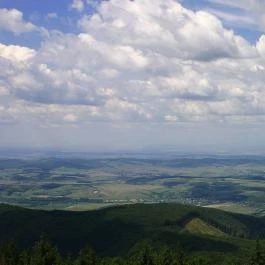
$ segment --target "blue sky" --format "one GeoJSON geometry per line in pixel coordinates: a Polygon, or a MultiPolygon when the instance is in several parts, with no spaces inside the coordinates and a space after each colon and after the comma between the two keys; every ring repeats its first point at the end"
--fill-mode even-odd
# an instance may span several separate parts
{"type": "MultiPolygon", "coordinates": [[[[17,9],[21,11],[25,19],[33,22],[39,26],[44,26],[50,29],[56,29],[65,32],[76,32],[75,26],[73,25],[82,15],[70,6],[72,5],[72,0],[68,0],[54,1],[48,4],[47,1],[43,0],[36,1],[32,0],[20,1],[22,0],[0,0],[0,8],[17,9]],[[48,19],[49,14],[55,14],[62,20],[56,19],[48,19]]],[[[183,6],[194,11],[205,10],[214,10],[237,16],[241,16],[248,12],[246,12],[240,8],[231,6],[213,1],[201,0],[182,0],[181,2],[183,6]]],[[[255,43],[258,39],[262,32],[256,28],[251,28],[247,25],[242,24],[236,25],[224,19],[222,19],[225,26],[229,27],[252,43],[255,43]]],[[[96,11],[91,3],[90,5],[85,5],[83,12],[90,14],[96,11]]],[[[21,42],[21,40],[12,39],[12,36],[6,36],[6,41],[11,42],[21,42]]],[[[35,45],[35,48],[41,42],[40,38],[38,43],[35,39],[34,43],[29,43],[30,46],[35,45]]],[[[93,0],[89,2],[97,3],[100,1],[93,0]]],[[[250,16],[253,14],[247,14],[250,16]]]]}
{"type": "MultiPolygon", "coordinates": [[[[24,19],[31,22],[40,27],[44,27],[51,30],[54,29],[67,33],[75,33],[79,31],[76,27],[76,23],[84,13],[88,14],[92,14],[96,11],[92,2],[99,3],[96,0],[90,1],[92,4],[86,5],[85,4],[83,12],[76,12],[76,9],[71,8],[72,2],[71,0],[54,1],[48,5],[46,0],[33,1],[33,0],[22,1],[18,0],[0,0],[0,8],[15,9],[20,10],[23,14],[24,19]]],[[[242,9],[229,6],[221,3],[217,3],[209,1],[197,0],[182,0],[181,2],[183,6],[194,11],[207,10],[217,11],[236,16],[241,16],[245,13],[242,9]]],[[[249,25],[239,24],[234,24],[221,17],[220,18],[225,26],[234,30],[238,34],[242,36],[252,43],[255,43],[258,39],[262,32],[256,28],[249,27],[249,25]]],[[[38,36],[31,36],[30,41],[27,36],[20,36],[20,39],[16,38],[11,34],[7,32],[3,32],[0,37],[1,42],[9,44],[12,43],[37,48],[40,46],[42,39],[38,36]]]]}
{"type": "Polygon", "coordinates": [[[260,0],[181,0],[177,1],[173,0],[116,0],[104,1],[80,0],[40,1],[0,0],[0,94],[0,147],[30,147],[61,148],[75,150],[101,150],[138,149],[151,147],[166,148],[171,147],[180,150],[222,152],[262,152],[265,146],[263,138],[265,115],[265,74],[265,2],[260,0]]]}

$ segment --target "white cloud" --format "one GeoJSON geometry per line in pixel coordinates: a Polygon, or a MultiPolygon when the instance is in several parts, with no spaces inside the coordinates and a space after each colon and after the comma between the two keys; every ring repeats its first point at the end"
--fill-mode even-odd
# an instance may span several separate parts
{"type": "Polygon", "coordinates": [[[200,11],[195,13],[184,8],[178,3],[172,0],[164,1],[159,0],[154,2],[146,1],[136,2],[116,0],[108,2],[102,2],[98,9],[99,12],[92,16],[85,16],[78,22],[81,29],[93,34],[100,41],[103,37],[105,41],[122,43],[122,44],[136,47],[146,52],[161,53],[169,57],[181,57],[185,59],[193,59],[208,60],[215,59],[219,57],[232,57],[253,56],[254,50],[239,36],[234,35],[232,31],[224,29],[220,21],[214,16],[208,13],[200,11]],[[114,38],[115,34],[120,38],[114,38]]]}
{"type": "Polygon", "coordinates": [[[54,13],[48,13],[47,16],[48,19],[54,19],[58,18],[58,14],[53,12],[54,13]]]}
{"type": "Polygon", "coordinates": [[[232,0],[234,1],[228,0],[208,0],[208,2],[211,2],[221,4],[232,7],[239,8],[247,10],[254,10],[260,12],[265,9],[265,4],[263,0],[232,0]]]}
{"type": "Polygon", "coordinates": [[[30,48],[0,44],[0,66],[3,71],[0,75],[2,82],[0,86],[8,90],[12,96],[9,108],[5,109],[6,117],[12,117],[12,120],[25,120],[40,124],[86,124],[90,122],[156,122],[160,123],[189,122],[235,122],[247,120],[259,120],[265,113],[264,71],[265,67],[265,43],[262,36],[255,47],[231,30],[225,28],[219,19],[205,11],[192,12],[173,0],[136,1],[112,0],[102,1],[98,8],[98,12],[91,16],[85,15],[79,20],[78,26],[81,32],[77,34],[65,34],[58,32],[50,32],[49,37],[43,40],[40,49],[35,51],[30,48]]]}
{"type": "Polygon", "coordinates": [[[27,48],[28,47],[23,47],[15,45],[5,45],[0,43],[0,57],[16,62],[25,61],[30,59],[35,56],[36,53],[35,50],[27,48]]]}
{"type": "Polygon", "coordinates": [[[2,8],[4,9],[0,9],[0,30],[3,30],[12,32],[16,35],[20,35],[22,33],[29,32],[33,31],[37,29],[37,27],[31,23],[23,20],[23,13],[16,9],[10,9],[2,8]]]}
{"type": "Polygon", "coordinates": [[[4,86],[1,86],[0,84],[0,96],[5,96],[9,94],[9,93],[8,89],[4,86]]]}
{"type": "Polygon", "coordinates": [[[209,11],[213,13],[227,22],[231,22],[239,27],[248,28],[255,30],[259,30],[264,31],[265,29],[265,14],[264,16],[265,8],[265,2],[262,0],[236,0],[232,1],[228,0],[208,0],[208,2],[220,4],[229,9],[225,12],[215,11],[209,11]],[[237,20],[236,22],[236,18],[238,18],[237,20]]]}
{"type": "Polygon", "coordinates": [[[82,12],[84,10],[85,6],[84,2],[82,1],[84,0],[73,0],[72,5],[71,3],[71,8],[77,10],[78,12],[82,12]]]}
{"type": "Polygon", "coordinates": [[[259,39],[257,43],[257,49],[259,53],[262,57],[265,57],[265,35],[262,35],[259,39]]]}
{"type": "Polygon", "coordinates": [[[238,27],[254,27],[256,23],[254,18],[248,15],[239,13],[239,14],[228,12],[230,11],[223,12],[225,11],[220,11],[219,9],[209,8],[205,8],[205,12],[206,11],[216,16],[220,19],[224,21],[230,23],[228,24],[234,25],[238,27]]]}
{"type": "Polygon", "coordinates": [[[66,114],[63,118],[64,121],[69,122],[75,122],[77,120],[77,116],[73,114],[69,113],[71,114],[66,114]]]}

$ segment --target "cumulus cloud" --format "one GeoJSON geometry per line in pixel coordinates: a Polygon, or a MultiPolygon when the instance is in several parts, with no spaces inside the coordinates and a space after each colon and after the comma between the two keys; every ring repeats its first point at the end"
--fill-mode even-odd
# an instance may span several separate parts
{"type": "Polygon", "coordinates": [[[35,50],[25,47],[23,47],[15,45],[5,45],[0,43],[0,57],[16,62],[26,61],[35,56],[36,53],[35,50]]]}
{"type": "Polygon", "coordinates": [[[10,9],[2,8],[4,9],[0,9],[0,30],[8,31],[12,32],[16,35],[20,35],[21,33],[30,32],[36,30],[37,28],[36,26],[29,22],[24,21],[23,17],[23,13],[16,9],[10,9]]]}
{"type": "Polygon", "coordinates": [[[5,109],[6,115],[14,120],[21,119],[53,124],[67,123],[72,124],[85,124],[89,122],[158,122],[162,123],[189,122],[221,122],[226,121],[237,122],[244,119],[256,121],[265,115],[265,92],[264,88],[265,54],[265,36],[261,37],[256,46],[252,45],[243,38],[224,26],[218,18],[204,11],[192,12],[174,0],[138,1],[111,0],[102,2],[97,7],[97,12],[92,15],[83,15],[78,22],[79,34],[65,34],[58,32],[50,32],[49,37],[43,40],[40,49],[35,51],[30,48],[0,44],[0,67],[5,70],[0,74],[2,81],[0,85],[4,91],[8,90],[14,101],[14,105],[5,109]]]}
{"type": "Polygon", "coordinates": [[[102,2],[98,9],[98,13],[92,16],[85,16],[79,21],[79,25],[82,30],[91,33],[99,39],[103,38],[110,42],[118,42],[127,45],[131,45],[147,52],[161,53],[169,57],[175,57],[189,59],[211,60],[220,57],[232,57],[253,56],[254,51],[243,38],[234,34],[231,30],[224,29],[221,22],[214,16],[206,12],[199,11],[195,13],[182,7],[180,4],[172,0],[164,1],[155,1],[151,2],[146,0],[138,2],[116,0],[108,2],[102,2]],[[120,38],[113,38],[116,33],[120,38]]]}

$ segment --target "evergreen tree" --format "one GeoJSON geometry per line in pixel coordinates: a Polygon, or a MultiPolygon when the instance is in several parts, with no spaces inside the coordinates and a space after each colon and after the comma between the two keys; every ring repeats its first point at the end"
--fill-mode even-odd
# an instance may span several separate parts
{"type": "Polygon", "coordinates": [[[257,239],[256,244],[255,251],[251,258],[250,265],[264,265],[265,263],[265,251],[264,249],[258,240],[257,239]]]}
{"type": "Polygon", "coordinates": [[[182,251],[174,251],[168,248],[166,248],[161,251],[160,251],[158,255],[159,255],[159,259],[157,264],[160,265],[178,265],[182,263],[182,251]]]}
{"type": "Polygon", "coordinates": [[[30,253],[28,251],[24,251],[19,254],[19,258],[18,265],[28,265],[30,262],[30,253]]]}
{"type": "Polygon", "coordinates": [[[42,237],[39,241],[35,243],[30,254],[30,258],[29,265],[61,265],[62,263],[61,258],[56,248],[52,246],[48,239],[46,237],[42,237]]]}
{"type": "Polygon", "coordinates": [[[212,264],[207,257],[203,256],[197,256],[199,257],[194,257],[189,260],[188,260],[186,264],[189,265],[210,265],[212,264]]]}
{"type": "Polygon", "coordinates": [[[86,247],[80,250],[79,255],[75,263],[77,265],[94,265],[98,264],[98,261],[95,252],[90,248],[92,247],[87,246],[86,247]]]}
{"type": "Polygon", "coordinates": [[[140,260],[140,265],[155,265],[152,255],[152,251],[151,251],[150,247],[147,246],[144,251],[142,257],[141,262],[140,260]]]}
{"type": "Polygon", "coordinates": [[[19,254],[16,244],[14,242],[10,242],[6,244],[0,246],[0,265],[16,265],[18,264],[19,254]]]}

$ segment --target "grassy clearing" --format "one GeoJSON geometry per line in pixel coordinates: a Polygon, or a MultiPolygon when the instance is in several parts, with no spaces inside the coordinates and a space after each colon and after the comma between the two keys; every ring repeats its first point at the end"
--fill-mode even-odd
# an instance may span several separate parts
{"type": "Polygon", "coordinates": [[[225,236],[227,235],[220,230],[208,224],[199,218],[194,218],[188,222],[185,226],[183,230],[183,232],[187,232],[186,231],[193,234],[198,234],[214,236],[219,237],[225,236]]]}

